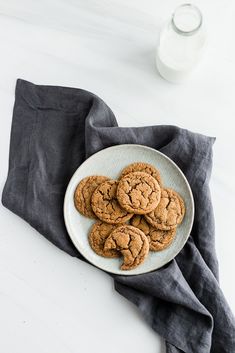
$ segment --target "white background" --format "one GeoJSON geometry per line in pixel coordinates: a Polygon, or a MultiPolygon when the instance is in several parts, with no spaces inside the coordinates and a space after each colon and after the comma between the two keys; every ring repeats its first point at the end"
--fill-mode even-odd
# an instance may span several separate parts
{"type": "MultiPolygon", "coordinates": [[[[234,254],[235,240],[234,227],[235,171],[234,162],[235,140],[234,135],[235,103],[235,44],[234,40],[235,26],[235,2],[230,0],[196,1],[204,15],[209,34],[208,50],[200,67],[193,77],[183,85],[172,85],[162,80],[156,72],[154,62],[155,48],[161,24],[181,2],[170,0],[24,0],[0,0],[0,105],[1,123],[0,154],[1,158],[0,185],[2,190],[7,173],[9,138],[14,97],[15,82],[18,77],[37,83],[78,87],[92,91],[104,99],[114,112],[121,126],[138,126],[150,124],[174,124],[202,133],[218,137],[214,149],[214,163],[211,187],[216,223],[216,244],[220,265],[221,286],[234,313],[235,311],[235,289],[233,283],[235,260],[234,254]]],[[[116,353],[122,351],[129,352],[164,353],[164,343],[143,321],[135,307],[115,292],[110,278],[99,270],[70,257],[53,246],[23,221],[4,208],[0,207],[1,224],[0,231],[0,351],[6,353],[46,353],[109,352],[116,353]]]]}

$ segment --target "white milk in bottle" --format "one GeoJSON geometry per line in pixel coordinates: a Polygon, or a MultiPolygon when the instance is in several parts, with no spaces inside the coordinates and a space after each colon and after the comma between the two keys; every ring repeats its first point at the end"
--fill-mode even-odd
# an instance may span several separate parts
{"type": "Polygon", "coordinates": [[[185,4],[178,7],[175,11],[170,21],[167,22],[163,28],[160,34],[159,44],[157,49],[156,64],[160,75],[167,80],[173,82],[181,82],[189,76],[199,61],[202,55],[206,40],[205,31],[201,12],[197,7],[191,4],[185,4]]]}

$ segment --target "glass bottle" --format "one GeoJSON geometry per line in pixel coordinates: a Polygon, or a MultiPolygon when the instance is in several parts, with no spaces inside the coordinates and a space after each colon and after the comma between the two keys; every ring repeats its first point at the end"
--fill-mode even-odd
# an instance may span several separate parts
{"type": "Polygon", "coordinates": [[[181,82],[189,76],[201,58],[206,41],[206,36],[201,11],[195,6],[191,4],[184,4],[176,8],[176,9],[172,16],[171,20],[167,22],[161,31],[158,47],[157,49],[156,62],[158,70],[161,76],[171,82],[181,82]]]}

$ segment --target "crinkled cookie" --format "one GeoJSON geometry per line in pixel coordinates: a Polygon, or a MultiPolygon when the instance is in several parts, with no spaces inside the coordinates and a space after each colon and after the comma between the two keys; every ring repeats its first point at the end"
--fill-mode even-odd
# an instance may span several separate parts
{"type": "Polygon", "coordinates": [[[134,172],[128,174],[120,180],[117,189],[117,198],[121,206],[127,211],[131,213],[138,214],[146,214],[150,212],[156,208],[160,200],[161,194],[161,189],[159,183],[150,175],[146,173],[142,172],[134,172]]]}
{"type": "Polygon", "coordinates": [[[146,220],[154,227],[161,230],[169,230],[174,228],[179,225],[182,221],[184,217],[185,213],[185,206],[183,200],[177,192],[168,188],[164,188],[166,189],[162,189],[161,198],[159,203],[157,207],[150,213],[145,215],[146,220]]]}
{"type": "Polygon", "coordinates": [[[144,172],[151,175],[153,177],[157,180],[160,186],[162,185],[162,181],[161,179],[160,172],[152,165],[147,163],[141,162],[136,162],[129,165],[125,168],[122,171],[119,179],[120,179],[130,173],[135,172],[144,172]]]}
{"type": "Polygon", "coordinates": [[[174,239],[176,232],[176,228],[175,228],[168,230],[161,230],[157,229],[151,225],[147,222],[144,216],[140,215],[135,215],[131,220],[131,224],[135,227],[143,231],[145,234],[149,242],[149,247],[151,251],[160,251],[166,248],[171,244],[174,239]]]}
{"type": "Polygon", "coordinates": [[[115,249],[104,249],[104,244],[106,240],[112,231],[120,225],[118,225],[108,224],[104,222],[100,221],[97,221],[92,227],[88,237],[91,248],[100,256],[113,258],[120,257],[121,254],[115,249]]]}
{"type": "Polygon", "coordinates": [[[123,270],[130,270],[135,268],[142,263],[143,263],[148,254],[149,250],[149,243],[147,238],[143,232],[139,229],[129,225],[123,225],[118,227],[110,233],[109,237],[106,239],[104,247],[105,251],[110,250],[115,250],[120,251],[123,257],[123,263],[120,268],[123,270]]]}
{"type": "Polygon", "coordinates": [[[134,215],[122,208],[118,202],[116,193],[117,191],[118,181],[110,180],[103,183],[97,187],[92,196],[91,201],[92,208],[97,217],[104,222],[114,224],[124,223],[130,219],[134,215]]]}
{"type": "Polygon", "coordinates": [[[104,176],[89,176],[81,180],[76,189],[74,195],[74,203],[77,210],[82,214],[87,217],[92,218],[96,218],[91,206],[91,197],[95,189],[102,183],[107,180],[109,180],[110,179],[104,176]]]}

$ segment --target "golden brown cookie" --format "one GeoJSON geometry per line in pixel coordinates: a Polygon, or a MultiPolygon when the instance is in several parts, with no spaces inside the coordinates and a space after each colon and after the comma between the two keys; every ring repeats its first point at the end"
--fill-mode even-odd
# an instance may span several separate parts
{"type": "Polygon", "coordinates": [[[119,179],[120,179],[126,175],[133,172],[144,172],[151,175],[153,177],[157,180],[160,186],[162,185],[162,183],[160,173],[153,165],[147,163],[141,162],[137,162],[129,165],[122,170],[121,174],[119,179]]]}
{"type": "Polygon", "coordinates": [[[112,231],[120,225],[118,225],[108,224],[101,221],[97,221],[92,227],[88,237],[91,248],[100,256],[113,258],[120,257],[121,254],[115,249],[108,249],[104,250],[104,245],[105,241],[112,231]]]}
{"type": "Polygon", "coordinates": [[[97,187],[99,185],[105,181],[110,179],[104,176],[89,176],[81,180],[76,189],[74,195],[74,203],[77,210],[82,214],[87,217],[92,218],[96,218],[91,206],[91,197],[94,191],[97,187]]]}
{"type": "Polygon", "coordinates": [[[104,249],[109,250],[114,249],[120,251],[123,256],[123,263],[121,266],[121,270],[130,270],[135,268],[143,262],[147,256],[149,251],[149,243],[147,238],[143,232],[139,229],[129,225],[122,225],[113,230],[105,242],[104,249]]]}
{"type": "Polygon", "coordinates": [[[117,198],[121,206],[127,211],[131,213],[138,214],[146,214],[150,212],[156,208],[160,200],[161,193],[161,189],[159,183],[150,175],[146,173],[142,172],[134,172],[128,174],[120,180],[117,189],[117,198]]]}
{"type": "Polygon", "coordinates": [[[159,203],[157,207],[150,213],[145,215],[146,221],[156,228],[162,230],[169,230],[174,228],[182,222],[185,213],[185,209],[184,202],[180,196],[177,192],[168,188],[164,188],[166,189],[162,189],[161,198],[159,203]]]}
{"type": "Polygon", "coordinates": [[[151,251],[159,251],[164,249],[169,246],[172,242],[175,236],[176,232],[176,228],[175,228],[168,230],[160,230],[155,228],[146,221],[144,216],[139,215],[135,215],[131,220],[131,224],[135,227],[143,231],[145,234],[149,242],[149,247],[151,251]]]}
{"type": "Polygon", "coordinates": [[[92,196],[91,201],[92,208],[97,217],[101,220],[107,223],[113,224],[124,223],[130,219],[134,215],[121,208],[117,200],[116,194],[118,183],[119,182],[114,180],[110,180],[103,183],[97,187],[92,196]]]}

